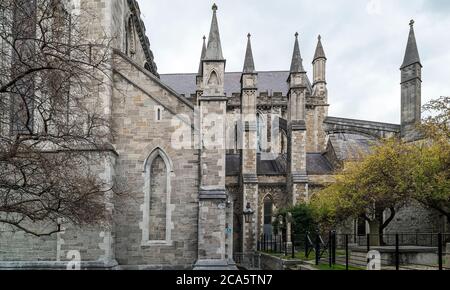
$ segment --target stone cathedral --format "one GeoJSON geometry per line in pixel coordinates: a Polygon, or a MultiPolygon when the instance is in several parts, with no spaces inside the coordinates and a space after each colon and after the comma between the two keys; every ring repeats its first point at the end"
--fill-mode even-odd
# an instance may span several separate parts
{"type": "MultiPolygon", "coordinates": [[[[212,6],[212,20],[208,39],[204,36],[198,72],[190,74],[159,74],[136,0],[77,0],[77,5],[96,14],[97,23],[92,27],[92,38],[102,29],[116,36],[112,54],[113,78],[101,91],[105,112],[109,114],[115,134],[107,151],[107,158],[97,161],[101,177],[111,181],[118,175],[128,182],[131,197],[125,201],[112,199],[113,221],[108,229],[66,227],[63,232],[52,236],[39,238],[19,232],[11,232],[0,225],[0,268],[64,268],[72,251],[79,251],[83,269],[234,269],[233,254],[256,252],[258,236],[272,233],[272,219],[277,210],[309,200],[314,193],[333,181],[333,172],[347,161],[356,160],[369,151],[372,143],[381,138],[392,136],[414,139],[414,125],[421,120],[421,65],[412,21],[404,60],[401,66],[401,124],[390,124],[328,116],[327,59],[323,43],[327,42],[319,36],[315,53],[312,57],[312,74],[307,73],[301,50],[301,36],[292,34],[293,52],[291,66],[285,71],[256,71],[258,60],[253,58],[250,33],[248,37],[242,72],[226,72],[226,58],[231,56],[222,51],[217,5],[212,6]],[[174,146],[173,139],[183,124],[191,140],[199,140],[200,145],[181,149],[174,146]],[[204,145],[206,138],[212,139],[217,146],[204,145]],[[252,212],[250,221],[245,219],[244,213],[252,212]],[[210,131],[224,134],[207,136],[210,131]]],[[[436,216],[424,209],[417,209],[414,216],[422,218],[420,223],[411,219],[406,208],[388,230],[394,231],[396,227],[406,227],[410,230],[434,231],[436,216]]],[[[365,233],[367,225],[356,219],[348,228],[349,233],[365,233]]]]}

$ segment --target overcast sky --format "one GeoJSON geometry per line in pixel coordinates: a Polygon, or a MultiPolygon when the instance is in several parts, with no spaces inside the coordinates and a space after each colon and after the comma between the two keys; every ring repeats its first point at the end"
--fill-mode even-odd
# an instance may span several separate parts
{"type": "MultiPolygon", "coordinates": [[[[294,34],[297,30],[300,35],[300,46],[305,68],[312,79],[312,61],[318,34],[322,35],[324,48],[328,59],[327,76],[331,116],[353,118],[394,123],[400,123],[400,66],[403,60],[409,29],[409,22],[413,17],[418,46],[423,66],[423,103],[443,95],[450,95],[450,0],[300,0],[217,0],[219,26],[224,56],[227,60],[226,71],[242,71],[247,33],[252,33],[252,44],[256,70],[289,70],[294,41],[294,34]]],[[[213,0],[139,0],[141,10],[159,73],[188,73],[197,72],[203,35],[208,36],[212,13],[211,8],[213,0]]]]}

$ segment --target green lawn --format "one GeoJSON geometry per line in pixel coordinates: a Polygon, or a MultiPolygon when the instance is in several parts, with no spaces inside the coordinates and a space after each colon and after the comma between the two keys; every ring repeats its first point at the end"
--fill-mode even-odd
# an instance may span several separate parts
{"type": "MultiPolygon", "coordinates": [[[[331,269],[329,266],[329,264],[321,264],[317,265],[314,265],[312,266],[319,270],[328,270],[326,271],[333,270],[346,270],[346,269],[345,265],[335,264],[337,265],[332,265],[331,269]]],[[[356,267],[350,266],[349,265],[349,270],[365,270],[362,268],[356,267]]]]}
{"type": "MultiPolygon", "coordinates": [[[[310,253],[308,259],[305,255],[305,251],[295,252],[295,259],[307,261],[314,261],[315,259],[315,254],[313,251],[310,253]]],[[[261,251],[264,253],[277,257],[287,260],[292,260],[292,254],[290,253],[286,256],[282,253],[271,251],[261,251]]],[[[345,257],[345,251],[336,250],[336,255],[337,257],[341,256],[345,257]]]]}
{"type": "MultiPolygon", "coordinates": [[[[322,263],[318,265],[317,266],[312,264],[313,267],[319,270],[346,270],[346,269],[345,265],[337,264],[334,265],[330,268],[328,263],[322,263]]],[[[303,252],[299,252],[295,253],[295,257],[294,259],[312,262],[316,259],[315,258],[314,252],[311,253],[308,258],[305,257],[305,253],[302,251],[303,252]]],[[[272,256],[287,260],[293,260],[292,255],[285,256],[285,255],[278,252],[268,251],[266,251],[261,253],[268,254],[272,256]]],[[[364,268],[349,266],[349,270],[365,270],[364,268]]],[[[345,255],[345,252],[336,251],[336,255],[339,256],[345,255]]]]}
{"type": "Polygon", "coordinates": [[[299,260],[310,261],[314,261],[315,257],[314,258],[314,253],[311,253],[308,258],[305,257],[305,253],[303,252],[299,252],[295,253],[295,258],[292,258],[292,254],[288,254],[286,257],[285,255],[278,252],[265,251],[267,252],[263,252],[263,253],[283,259],[288,260],[296,259],[299,260]]]}

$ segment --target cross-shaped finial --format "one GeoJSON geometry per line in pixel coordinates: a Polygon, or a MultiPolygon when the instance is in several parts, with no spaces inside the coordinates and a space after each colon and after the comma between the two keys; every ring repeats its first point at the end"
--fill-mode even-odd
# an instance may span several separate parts
{"type": "Polygon", "coordinates": [[[218,9],[217,5],[214,3],[212,7],[213,12],[214,11],[217,11],[218,9]]]}
{"type": "Polygon", "coordinates": [[[411,27],[414,25],[415,21],[413,20],[411,20],[409,24],[411,27]]]}
{"type": "Polygon", "coordinates": [[[295,34],[296,39],[299,35],[299,33],[297,31],[295,34]]]}

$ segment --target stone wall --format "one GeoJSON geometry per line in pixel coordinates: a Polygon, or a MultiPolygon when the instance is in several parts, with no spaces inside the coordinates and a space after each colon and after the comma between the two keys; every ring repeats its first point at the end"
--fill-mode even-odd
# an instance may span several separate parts
{"type": "Polygon", "coordinates": [[[260,255],[260,264],[261,270],[270,271],[288,270],[291,268],[304,264],[304,262],[300,260],[291,259],[287,260],[266,254],[262,253],[260,255]]]}
{"type": "Polygon", "coordinates": [[[395,217],[391,224],[386,228],[385,232],[389,234],[390,233],[403,233],[407,232],[412,233],[416,232],[423,233],[437,233],[443,230],[443,226],[442,217],[436,212],[429,209],[425,208],[417,202],[411,201],[410,204],[404,207],[397,212],[395,217]]]}
{"type": "Polygon", "coordinates": [[[226,256],[225,245],[225,231],[223,225],[226,225],[226,213],[222,207],[226,205],[222,201],[216,200],[202,200],[200,203],[199,222],[203,225],[200,230],[198,237],[198,246],[199,250],[198,255],[199,260],[208,259],[225,260],[226,256]]]}
{"type": "MultiPolygon", "coordinates": [[[[0,224],[0,269],[5,262],[14,262],[16,266],[21,267],[24,263],[31,262],[41,262],[41,267],[54,267],[57,262],[66,263],[74,258],[68,255],[70,251],[78,251],[82,262],[95,261],[101,261],[105,263],[113,263],[113,250],[114,227],[108,220],[102,225],[98,225],[86,226],[82,228],[66,223],[62,223],[62,232],[48,236],[38,237],[25,233],[5,224],[0,224]]],[[[113,169],[116,156],[113,152],[103,154],[97,153],[89,153],[88,170],[97,175],[110,185],[112,181],[113,169]]],[[[42,223],[29,225],[39,233],[44,233],[49,231],[48,225],[42,223]]],[[[110,192],[105,195],[105,211],[111,210],[110,198],[110,192]]]]}
{"type": "Polygon", "coordinates": [[[231,185],[231,184],[227,182],[227,186],[226,188],[230,198],[233,202],[233,249],[234,253],[243,253],[243,238],[242,240],[243,224],[244,220],[243,215],[243,209],[244,211],[243,202],[243,196],[242,189],[239,185],[235,184],[231,185]]]}
{"type": "Polygon", "coordinates": [[[328,105],[311,105],[307,106],[306,115],[307,138],[306,139],[306,151],[309,153],[322,153],[326,148],[326,144],[327,136],[324,130],[323,126],[323,122],[328,114],[328,105]]]}
{"type": "MultiPolygon", "coordinates": [[[[128,197],[116,204],[117,211],[115,221],[117,231],[116,248],[116,258],[123,268],[191,268],[197,257],[198,223],[199,151],[194,149],[182,149],[173,147],[172,138],[180,124],[188,125],[193,117],[193,110],[187,101],[181,99],[152,76],[121,56],[116,54],[119,63],[115,77],[116,88],[113,101],[113,128],[116,133],[114,144],[119,155],[116,167],[116,174],[122,178],[129,188],[128,197]],[[166,205],[168,214],[166,218],[169,235],[167,239],[158,243],[145,242],[144,229],[149,226],[144,221],[145,208],[149,205],[145,203],[145,178],[144,167],[147,159],[155,149],[161,150],[167,157],[171,166],[169,178],[170,197],[166,205]],[[158,108],[162,110],[159,121],[155,113],[158,108]],[[185,118],[174,116],[183,113],[185,118]]],[[[194,133],[188,130],[188,138],[194,133]]]]}

